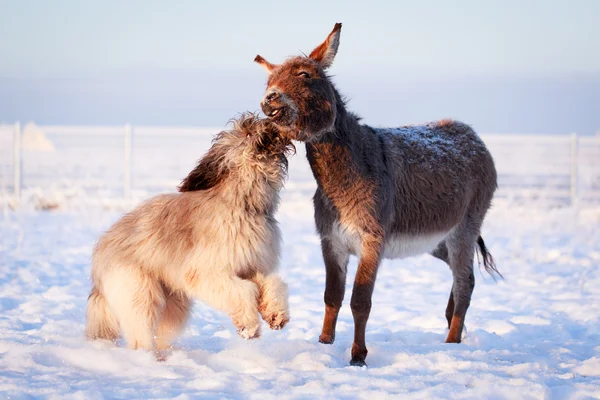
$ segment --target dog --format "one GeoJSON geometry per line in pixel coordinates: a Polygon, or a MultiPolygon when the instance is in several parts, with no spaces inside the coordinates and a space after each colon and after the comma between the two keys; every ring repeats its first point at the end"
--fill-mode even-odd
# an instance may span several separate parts
{"type": "Polygon", "coordinates": [[[281,329],[289,322],[289,314],[287,286],[276,273],[279,265],[281,234],[275,216],[279,202],[279,192],[287,175],[287,156],[294,146],[269,120],[247,113],[233,121],[233,128],[216,134],[211,147],[195,168],[182,182],[177,193],[159,195],[142,204],[116,222],[99,240],[93,252],[91,274],[92,288],[88,300],[86,338],[116,340],[122,334],[129,348],[161,351],[170,348],[172,342],[184,328],[195,300],[199,300],[229,315],[240,336],[247,339],[260,337],[260,314],[272,329],[281,329]]]}

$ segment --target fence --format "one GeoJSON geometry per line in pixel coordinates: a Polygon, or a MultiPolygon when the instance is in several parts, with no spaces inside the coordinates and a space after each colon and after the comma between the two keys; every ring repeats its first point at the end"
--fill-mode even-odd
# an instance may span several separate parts
{"type": "Polygon", "coordinates": [[[157,192],[172,191],[210,145],[213,135],[219,129],[136,127],[128,126],[76,127],[51,126],[37,127],[27,126],[21,127],[17,124],[13,126],[0,126],[0,197],[11,206],[31,204],[41,208],[98,204],[119,207],[137,201],[157,192]]]}
{"type": "MultiPolygon", "coordinates": [[[[18,124],[0,126],[0,200],[14,208],[28,204],[41,208],[84,206],[95,204],[118,207],[125,206],[159,192],[172,191],[207,149],[217,128],[173,128],[118,126],[79,127],[47,126],[39,127],[29,124],[23,127],[18,124]]],[[[521,135],[481,134],[494,158],[498,172],[499,188],[495,201],[511,204],[535,203],[543,206],[600,205],[600,136],[554,135],[521,135]]],[[[303,146],[298,146],[298,153],[290,162],[290,177],[286,186],[290,188],[284,196],[301,196],[309,199],[316,187],[303,153],[303,146]]]]}

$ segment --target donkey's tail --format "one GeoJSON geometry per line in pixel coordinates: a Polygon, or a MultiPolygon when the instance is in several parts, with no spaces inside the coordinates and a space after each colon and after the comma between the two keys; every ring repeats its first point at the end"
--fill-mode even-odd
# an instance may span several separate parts
{"type": "Polygon", "coordinates": [[[498,270],[496,266],[495,262],[492,256],[489,252],[482,237],[480,235],[477,240],[477,243],[479,247],[479,250],[482,256],[484,269],[496,280],[496,275],[503,278],[502,274],[498,270]]]}
{"type": "Polygon", "coordinates": [[[120,328],[117,320],[109,309],[106,300],[100,291],[95,287],[93,287],[88,299],[86,314],[87,323],[85,331],[86,337],[89,339],[99,339],[116,340],[120,335],[120,328]]]}

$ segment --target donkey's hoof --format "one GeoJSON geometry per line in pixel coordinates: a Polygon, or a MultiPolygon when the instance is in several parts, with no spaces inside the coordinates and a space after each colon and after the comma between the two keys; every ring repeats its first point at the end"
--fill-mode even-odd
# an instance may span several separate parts
{"type": "Polygon", "coordinates": [[[457,343],[455,344],[461,343],[461,334],[454,331],[450,330],[445,341],[445,343],[457,343]]]}
{"type": "Polygon", "coordinates": [[[319,342],[325,344],[333,344],[335,339],[335,335],[333,335],[321,334],[319,338],[319,342]]]}
{"type": "Polygon", "coordinates": [[[454,338],[447,338],[445,342],[446,343],[452,343],[459,344],[461,343],[461,339],[459,337],[458,339],[454,338]]]}
{"type": "Polygon", "coordinates": [[[367,365],[364,359],[353,357],[350,362],[350,365],[353,366],[362,367],[366,367],[367,365]]]}

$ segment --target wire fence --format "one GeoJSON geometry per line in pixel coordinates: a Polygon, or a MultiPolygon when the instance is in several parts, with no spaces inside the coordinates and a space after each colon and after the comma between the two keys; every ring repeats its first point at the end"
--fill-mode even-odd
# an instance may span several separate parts
{"type": "MultiPolygon", "coordinates": [[[[156,193],[173,191],[209,147],[213,136],[220,128],[153,127],[135,126],[42,126],[13,124],[0,126],[0,198],[3,204],[15,209],[28,206],[44,209],[82,207],[98,204],[108,207],[127,207],[156,193]]],[[[481,136],[493,155],[498,173],[499,187],[495,201],[511,204],[535,204],[548,207],[600,205],[600,136],[508,134],[482,134],[481,136]]],[[[286,195],[311,197],[316,186],[305,157],[303,146],[299,146],[297,155],[290,160],[290,175],[286,187],[293,189],[286,195]]]]}

